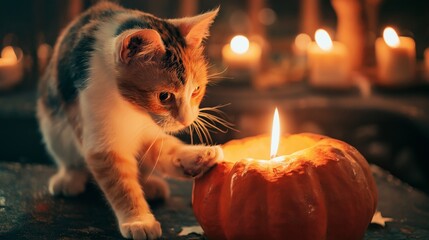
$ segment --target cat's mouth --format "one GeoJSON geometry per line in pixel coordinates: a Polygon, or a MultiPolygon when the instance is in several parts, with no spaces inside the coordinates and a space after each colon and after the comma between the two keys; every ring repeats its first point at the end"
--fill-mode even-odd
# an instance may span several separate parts
{"type": "Polygon", "coordinates": [[[151,116],[154,121],[164,132],[169,133],[176,133],[183,130],[188,128],[193,124],[194,120],[194,119],[186,121],[180,121],[176,119],[169,117],[162,116],[156,115],[151,114],[151,116]]]}

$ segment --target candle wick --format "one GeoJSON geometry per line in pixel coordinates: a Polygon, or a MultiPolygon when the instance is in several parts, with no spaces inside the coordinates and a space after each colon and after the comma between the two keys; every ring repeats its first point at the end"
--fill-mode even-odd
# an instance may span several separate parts
{"type": "Polygon", "coordinates": [[[276,155],[278,154],[274,154],[270,156],[270,160],[278,156],[276,155]]]}

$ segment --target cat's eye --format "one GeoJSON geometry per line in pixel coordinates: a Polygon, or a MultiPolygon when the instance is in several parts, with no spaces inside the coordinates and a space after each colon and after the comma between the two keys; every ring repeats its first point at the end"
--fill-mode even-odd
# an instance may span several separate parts
{"type": "Polygon", "coordinates": [[[161,92],[158,97],[161,102],[161,103],[165,103],[171,101],[173,97],[173,94],[169,92],[161,92]]]}
{"type": "Polygon", "coordinates": [[[201,88],[199,87],[201,86],[197,86],[194,90],[192,94],[194,96],[196,96],[199,92],[201,88]]]}

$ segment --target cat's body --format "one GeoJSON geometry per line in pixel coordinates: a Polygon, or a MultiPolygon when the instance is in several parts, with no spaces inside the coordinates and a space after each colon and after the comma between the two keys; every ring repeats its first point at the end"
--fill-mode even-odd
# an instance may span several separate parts
{"type": "Polygon", "coordinates": [[[88,177],[92,175],[104,193],[116,215],[122,235],[127,238],[154,239],[161,235],[160,225],[151,213],[145,198],[165,198],[169,196],[168,184],[156,172],[174,177],[187,177],[201,174],[223,157],[220,147],[194,146],[184,144],[168,133],[177,131],[190,125],[198,115],[198,107],[204,94],[207,81],[206,61],[203,56],[201,42],[206,36],[217,11],[211,12],[191,18],[171,20],[163,20],[139,11],[129,10],[110,3],[101,3],[86,11],[66,28],[58,40],[49,66],[40,84],[37,110],[40,127],[48,150],[59,167],[59,172],[50,179],[49,190],[52,194],[76,195],[84,191],[88,177]]]}

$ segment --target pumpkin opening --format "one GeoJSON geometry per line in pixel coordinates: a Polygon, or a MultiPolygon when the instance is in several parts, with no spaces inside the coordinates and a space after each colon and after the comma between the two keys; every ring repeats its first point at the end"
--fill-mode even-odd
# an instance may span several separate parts
{"type": "MultiPolygon", "coordinates": [[[[223,146],[225,160],[230,161],[236,161],[247,158],[252,157],[253,159],[266,160],[270,160],[270,155],[271,139],[269,135],[263,135],[258,137],[247,138],[236,140],[231,141],[223,146]],[[237,144],[238,141],[241,144],[237,144]]],[[[304,135],[292,135],[285,137],[281,137],[277,156],[289,155],[298,151],[314,146],[318,142],[315,139],[304,135]]]]}

